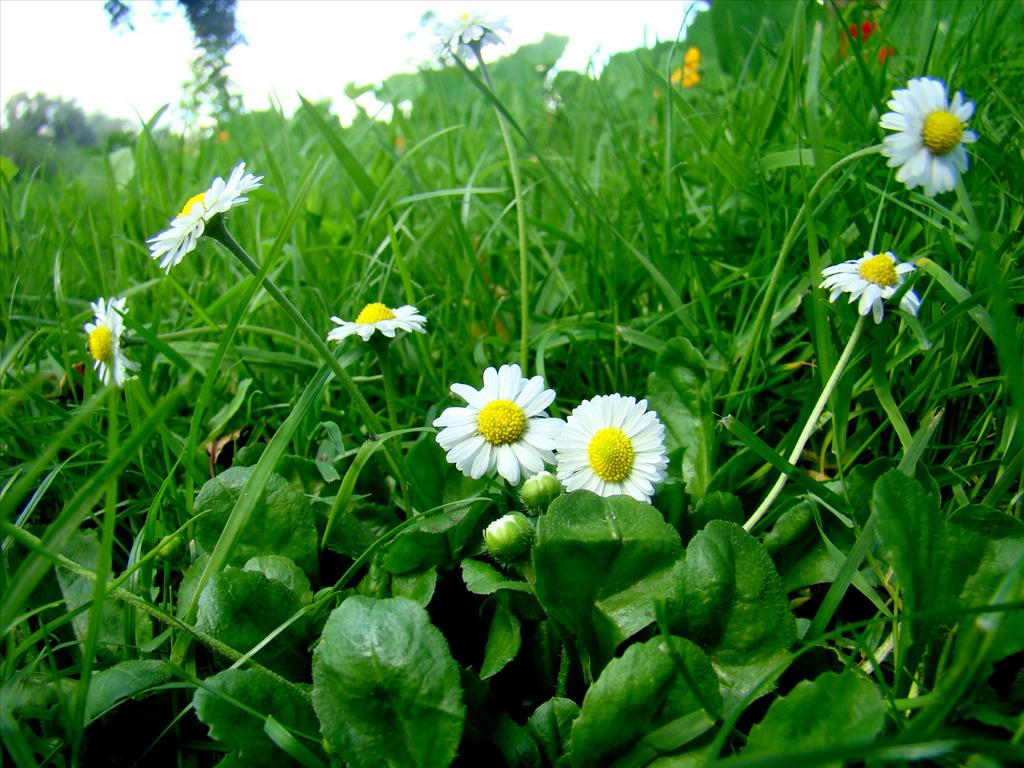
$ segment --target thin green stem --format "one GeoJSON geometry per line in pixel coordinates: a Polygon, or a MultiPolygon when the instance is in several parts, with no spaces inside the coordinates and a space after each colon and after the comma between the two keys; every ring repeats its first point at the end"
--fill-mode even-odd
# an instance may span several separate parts
{"type": "MultiPolygon", "coordinates": [[[[845,369],[864,327],[865,316],[860,316],[840,357],[802,430],[788,459],[788,463],[794,466],[814,429],[823,410],[845,369]]],[[[743,526],[746,531],[751,531],[764,516],[772,504],[781,492],[788,479],[787,474],[781,474],[765,499],[743,526]]]]}
{"type": "MultiPolygon", "coordinates": [[[[380,421],[348,373],[335,356],[325,342],[302,314],[273,281],[270,277],[265,275],[262,279],[262,285],[281,307],[322,358],[330,367],[336,378],[340,381],[371,432],[377,433],[384,431],[380,421]]],[[[227,230],[222,216],[216,216],[207,224],[205,233],[225,247],[242,265],[245,269],[256,277],[260,277],[260,267],[237,242],[227,230]]],[[[400,455],[395,447],[389,444],[385,448],[385,455],[392,470],[403,485],[407,482],[400,455]]]]}
{"type": "MultiPolygon", "coordinates": [[[[93,588],[92,601],[89,609],[86,635],[82,650],[80,678],[75,693],[75,708],[74,721],[80,726],[74,729],[72,765],[79,765],[80,746],[86,723],[87,699],[97,650],[104,623],[104,611],[106,607],[107,579],[111,566],[116,523],[118,484],[118,474],[113,472],[108,480],[102,520],[100,547],[96,564],[96,576],[93,588]]],[[[116,455],[118,444],[118,411],[120,404],[120,396],[108,398],[108,455],[116,455]]]]}
{"type": "Polygon", "coordinates": [[[775,294],[787,256],[810,209],[810,205],[817,195],[821,188],[833,173],[852,162],[865,156],[879,153],[883,145],[874,145],[852,153],[841,159],[827,169],[812,187],[789,228],[765,289],[748,343],[737,362],[730,389],[731,394],[728,399],[725,411],[730,412],[733,406],[733,399],[741,389],[741,385],[754,351],[761,343],[761,338],[769,311],[772,307],[775,294]]]}
{"type": "Polygon", "coordinates": [[[400,429],[397,406],[397,400],[393,380],[393,370],[391,364],[389,349],[390,339],[380,339],[373,342],[372,346],[377,355],[381,368],[386,404],[391,430],[396,431],[400,429]]]}
{"type": "MultiPolygon", "coordinates": [[[[512,142],[511,133],[504,116],[500,110],[495,109],[498,122],[508,157],[516,205],[518,237],[520,295],[520,366],[525,376],[527,371],[529,352],[529,309],[528,258],[526,238],[526,220],[520,173],[515,150],[512,142]]],[[[473,50],[479,63],[481,74],[489,89],[496,95],[495,89],[481,53],[479,45],[472,45],[473,50]]]]}

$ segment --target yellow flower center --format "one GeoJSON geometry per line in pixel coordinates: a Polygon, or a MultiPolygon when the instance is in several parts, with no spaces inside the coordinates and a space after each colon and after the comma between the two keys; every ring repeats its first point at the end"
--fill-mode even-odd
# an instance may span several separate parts
{"type": "Polygon", "coordinates": [[[99,326],[89,333],[87,343],[88,351],[94,359],[100,362],[109,362],[112,356],[113,346],[113,335],[110,329],[105,326],[99,326]]]}
{"type": "Polygon", "coordinates": [[[614,427],[607,427],[598,431],[590,442],[588,449],[588,459],[591,469],[602,479],[608,482],[620,482],[628,476],[633,465],[635,453],[632,443],[623,431],[614,427]]]}
{"type": "Polygon", "coordinates": [[[479,432],[489,444],[498,446],[513,443],[520,439],[526,429],[527,419],[523,410],[511,400],[496,399],[490,402],[482,408],[478,416],[477,427],[479,432]]]}
{"type": "Polygon", "coordinates": [[[179,215],[180,216],[184,216],[190,213],[194,205],[198,202],[205,207],[205,193],[199,193],[190,198],[183,207],[179,215]]]}
{"type": "Polygon", "coordinates": [[[355,322],[359,324],[370,324],[386,320],[391,320],[395,318],[393,311],[383,304],[378,302],[374,302],[366,305],[361,311],[357,317],[355,322]]]}
{"type": "Polygon", "coordinates": [[[858,266],[858,274],[867,281],[880,286],[889,287],[898,284],[898,278],[894,263],[888,255],[882,253],[869,258],[858,266]]]}
{"type": "Polygon", "coordinates": [[[922,136],[925,146],[934,154],[941,156],[947,154],[960,144],[963,134],[964,124],[956,117],[948,111],[938,110],[928,115],[924,122],[922,136]]]}

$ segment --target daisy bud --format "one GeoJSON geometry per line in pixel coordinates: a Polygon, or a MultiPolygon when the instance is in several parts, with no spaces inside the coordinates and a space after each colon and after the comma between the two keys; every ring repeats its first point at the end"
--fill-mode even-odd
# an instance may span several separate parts
{"type": "Polygon", "coordinates": [[[528,511],[535,515],[545,512],[550,504],[555,498],[563,493],[563,488],[557,477],[546,471],[542,471],[527,479],[520,491],[521,498],[528,511]]]}
{"type": "Polygon", "coordinates": [[[529,519],[522,514],[517,512],[507,514],[490,524],[484,531],[484,540],[490,554],[501,563],[507,565],[521,559],[529,553],[534,537],[534,529],[529,519]]]}

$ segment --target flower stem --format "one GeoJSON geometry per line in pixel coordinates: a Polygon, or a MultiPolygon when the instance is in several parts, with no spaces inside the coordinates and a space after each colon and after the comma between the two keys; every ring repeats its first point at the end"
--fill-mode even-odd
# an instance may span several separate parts
{"type": "MultiPolygon", "coordinates": [[[[882,145],[878,144],[856,151],[839,160],[826,170],[812,187],[796,215],[786,235],[764,291],[749,340],[737,361],[729,392],[736,393],[741,392],[742,382],[752,356],[761,343],[761,335],[768,317],[768,311],[773,305],[774,297],[786,259],[807,216],[813,212],[810,205],[831,175],[851,162],[868,155],[877,154],[881,151],[882,145]]],[[[731,412],[735,394],[727,398],[725,412],[731,412]]]]}
{"type": "Polygon", "coordinates": [[[393,380],[393,370],[391,364],[389,351],[390,339],[374,339],[372,346],[376,353],[381,367],[385,398],[391,430],[396,432],[401,427],[398,418],[397,403],[393,380]]]}
{"type": "MultiPolygon", "coordinates": [[[[842,353],[797,440],[793,450],[788,458],[788,463],[794,466],[815,427],[827,401],[831,396],[851,357],[854,348],[864,327],[865,316],[860,316],[842,353]]],[[[743,526],[744,530],[751,531],[767,512],[771,505],[781,492],[788,479],[788,474],[781,474],[767,496],[743,526]]]]}
{"type": "MultiPolygon", "coordinates": [[[[525,377],[527,371],[529,348],[529,305],[528,260],[526,237],[526,219],[523,201],[522,186],[518,163],[509,128],[503,114],[496,108],[496,114],[508,157],[516,205],[518,238],[520,295],[520,366],[525,377]]],[[[481,74],[489,89],[496,95],[495,89],[481,53],[479,44],[471,47],[479,63],[481,74]]]]}
{"type": "MultiPolygon", "coordinates": [[[[330,367],[336,378],[340,381],[371,432],[378,433],[383,431],[380,421],[350,376],[321,337],[289,299],[284,294],[268,275],[262,275],[262,286],[277,302],[322,358],[330,367]]],[[[206,226],[205,233],[227,248],[246,270],[260,278],[261,271],[259,266],[237,242],[224,225],[223,216],[215,216],[206,226]]],[[[404,486],[407,481],[397,449],[389,442],[384,445],[386,459],[400,483],[404,486]]]]}

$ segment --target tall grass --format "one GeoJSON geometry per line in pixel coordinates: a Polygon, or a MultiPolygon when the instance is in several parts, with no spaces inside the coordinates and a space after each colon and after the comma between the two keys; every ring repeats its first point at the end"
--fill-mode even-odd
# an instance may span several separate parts
{"type": "MultiPolygon", "coordinates": [[[[71,176],[24,167],[0,186],[3,305],[2,422],[4,750],[17,765],[148,761],[173,740],[180,764],[212,764],[205,728],[188,713],[191,691],[211,666],[190,614],[176,618],[197,489],[247,447],[276,452],[274,466],[327,513],[338,487],[319,476],[312,462],[325,453],[341,475],[360,457],[349,492],[405,516],[424,511],[415,489],[436,466],[454,484],[426,427],[451,400],[451,382],[479,383],[483,367],[518,361],[525,336],[528,368],[559,392],[552,412],[564,417],[583,398],[612,391],[644,397],[659,356],[679,337],[700,354],[706,418],[723,424],[706,432],[709,488],[737,495],[748,517],[767,494],[855,326],[855,310],[817,290],[823,266],[885,249],[919,265],[911,283],[924,304],[917,319],[888,310],[884,324],[869,324],[797,467],[816,484],[841,479],[881,458],[926,467],[945,514],[984,503],[1020,520],[1024,466],[1022,332],[1024,57],[1021,4],[1014,2],[896,2],[874,4],[729,4],[698,19],[686,41],[615,56],[598,78],[550,70],[566,41],[553,37],[513,53],[486,48],[494,90],[470,66],[392,77],[377,92],[396,107],[388,122],[363,115],[343,129],[324,104],[307,103],[292,117],[273,111],[241,114],[208,135],[176,136],[154,115],[129,151],[92,156],[84,173],[71,176]],[[398,429],[412,428],[366,458],[368,424],[313,348],[260,283],[210,238],[165,277],[150,260],[145,240],[163,229],[183,201],[242,160],[266,182],[227,218],[230,231],[315,328],[326,335],[330,314],[353,319],[365,303],[414,304],[429,318],[428,333],[393,343],[398,429]],[[970,168],[955,192],[933,199],[905,190],[872,147],[882,140],[877,121],[892,90],[921,75],[939,77],[977,103],[970,168]],[[128,296],[129,355],[142,369],[122,392],[104,389],[92,374],[81,328],[97,296],[128,296]],[[127,703],[103,715],[88,709],[90,675],[122,661],[170,658],[176,666],[143,709],[127,703]],[[504,116],[522,178],[526,270],[522,269],[513,179],[495,108],[504,116]],[[701,83],[685,90],[669,81],[688,44],[702,50],[701,83]],[[384,458],[392,446],[414,487],[408,498],[384,458]],[[844,29],[870,16],[877,35],[840,42],[844,29]],[[95,531],[98,547],[87,556],[68,549],[82,530],[95,531]],[[60,573],[78,574],[86,586],[74,602],[60,573]],[[219,459],[207,450],[216,438],[231,438],[219,459]],[[106,632],[111,612],[121,617],[117,638],[106,632]],[[881,45],[896,53],[877,61],[881,45]]],[[[869,641],[859,630],[843,635],[840,622],[887,621],[896,605],[879,590],[886,611],[843,589],[814,626],[813,651],[869,641]]],[[[350,339],[340,360],[385,422],[384,386],[375,357],[350,339]]],[[[671,482],[653,502],[682,531],[697,499],[684,490],[675,455],[671,482]]],[[[492,518],[516,501],[494,484],[464,482],[463,497],[490,494],[492,518]]],[[[756,534],[799,502],[807,481],[794,477],[756,534]]],[[[334,587],[356,558],[328,552],[319,589],[334,587]]],[[[947,736],[948,715],[930,710],[931,723],[907,736],[920,742],[947,736]]],[[[817,610],[836,578],[789,595],[817,610]]],[[[841,564],[853,550],[855,537],[828,544],[841,564]]],[[[906,692],[890,679],[892,713],[904,711],[906,692]]],[[[721,755],[740,750],[743,738],[722,736],[721,755]]],[[[986,685],[981,669],[963,685],[986,685]]]]}

